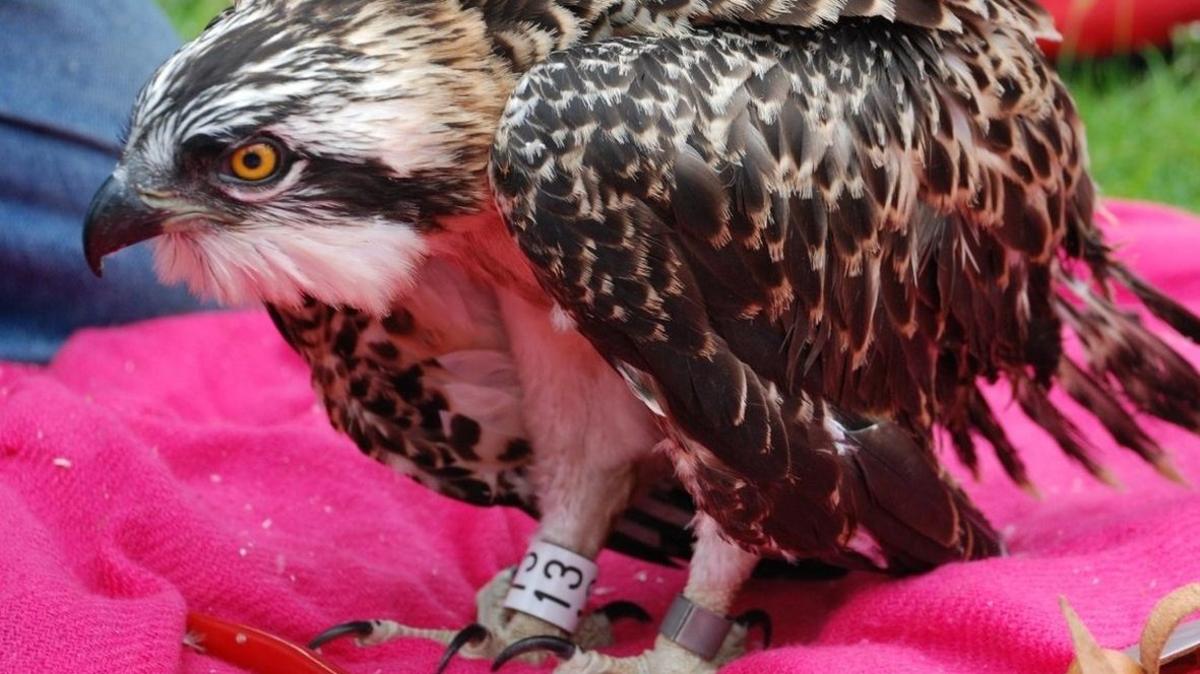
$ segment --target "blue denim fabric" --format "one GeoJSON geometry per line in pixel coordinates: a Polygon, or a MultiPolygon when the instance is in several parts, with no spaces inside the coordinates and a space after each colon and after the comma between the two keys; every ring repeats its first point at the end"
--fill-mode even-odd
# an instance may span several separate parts
{"type": "Polygon", "coordinates": [[[117,158],[119,137],[139,88],[180,43],[175,33],[152,0],[0,0],[0,360],[47,361],[71,332],[81,326],[123,323],[152,316],[197,309],[200,305],[181,288],[165,288],[156,281],[146,244],[123,251],[106,260],[104,279],[96,279],[86,267],[81,244],[82,222],[92,195],[112,169],[117,158]]]}

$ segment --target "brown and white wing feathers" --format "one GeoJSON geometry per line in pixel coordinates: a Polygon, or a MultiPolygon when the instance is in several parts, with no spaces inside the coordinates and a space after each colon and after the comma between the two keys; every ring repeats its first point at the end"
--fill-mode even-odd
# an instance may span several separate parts
{"type": "Polygon", "coordinates": [[[966,265],[971,255],[952,209],[971,200],[969,175],[941,187],[924,167],[930,142],[945,143],[951,163],[964,154],[951,113],[937,113],[943,91],[931,88],[939,45],[931,34],[879,23],[864,26],[759,34],[723,31],[678,38],[614,41],[558,53],[522,81],[497,138],[493,161],[495,188],[522,247],[551,291],[604,354],[653,378],[681,435],[678,462],[701,508],[717,514],[727,533],[750,545],[791,554],[842,555],[863,523],[894,565],[912,568],[995,550],[994,539],[978,515],[940,474],[923,437],[936,409],[937,340],[950,313],[938,298],[957,282],[938,271],[943,259],[966,265]],[[897,469],[906,489],[879,476],[897,469]]]}
{"type": "Polygon", "coordinates": [[[521,72],[544,60],[552,52],[580,44],[618,37],[682,36],[699,29],[732,26],[823,28],[847,19],[876,18],[927,30],[960,33],[973,27],[995,25],[1027,39],[1058,39],[1052,18],[1036,0],[465,0],[463,7],[480,13],[498,53],[521,72]]]}
{"type": "MultiPolygon", "coordinates": [[[[612,40],[557,52],[522,78],[496,135],[490,171],[499,205],[543,284],[603,355],[649,380],[679,439],[675,465],[700,508],[719,520],[728,536],[760,550],[837,558],[869,538],[893,568],[912,568],[996,551],[995,534],[938,467],[929,446],[935,425],[947,428],[963,461],[975,465],[974,437],[986,438],[1013,479],[1028,485],[1027,471],[978,388],[980,380],[1008,379],[1023,409],[1087,470],[1107,479],[1088,441],[1046,396],[1056,378],[1124,444],[1162,467],[1161,452],[1121,407],[1125,399],[1141,410],[1193,429],[1200,418],[1200,378],[1188,363],[1111,304],[1106,286],[1095,292],[1073,276],[1078,266],[1102,284],[1115,276],[1184,333],[1196,325],[1194,317],[1157,291],[1123,278],[1091,221],[1093,197],[1081,127],[1070,97],[1033,43],[1035,10],[1023,2],[946,1],[923,4],[950,12],[962,23],[957,33],[877,20],[844,20],[818,29],[721,26],[686,34],[612,40]],[[1063,321],[1080,336],[1089,354],[1090,380],[1061,358],[1063,321]]],[[[868,3],[832,3],[839,11],[868,3]]]]}

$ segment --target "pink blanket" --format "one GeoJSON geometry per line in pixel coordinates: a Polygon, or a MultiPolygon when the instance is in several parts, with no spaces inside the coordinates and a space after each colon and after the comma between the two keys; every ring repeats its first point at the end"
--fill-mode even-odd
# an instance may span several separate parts
{"type": "MultiPolygon", "coordinates": [[[[0,672],[229,673],[234,669],[180,647],[187,608],[260,627],[300,642],[332,623],[351,618],[393,616],[419,626],[457,627],[473,619],[473,591],[520,556],[533,524],[521,514],[500,509],[475,509],[437,496],[365,458],[330,429],[309,388],[305,367],[289,351],[261,312],[192,316],[79,334],[48,369],[0,364],[0,672]]],[[[1005,421],[1046,498],[1039,504],[1006,482],[995,462],[985,463],[983,481],[968,487],[1006,536],[1012,553],[1008,558],[950,566],[924,576],[900,580],[858,574],[836,582],[754,582],[740,604],[767,609],[776,619],[778,648],[737,661],[727,672],[854,673],[1063,673],[1071,654],[1056,598],[1065,594],[1104,644],[1120,648],[1134,641],[1152,602],[1177,585],[1196,580],[1200,562],[1200,495],[1164,481],[1128,453],[1113,448],[1095,424],[1084,423],[1127,488],[1118,493],[1095,483],[1067,460],[1010,404],[1005,421]]],[[[1113,237],[1129,242],[1123,255],[1153,280],[1200,309],[1200,221],[1160,207],[1115,203],[1113,237]]],[[[600,558],[602,601],[633,598],[660,617],[685,576],[607,553],[600,558]]],[[[431,672],[441,647],[408,640],[369,650],[333,644],[327,654],[355,674],[431,672]]],[[[1161,424],[1147,422],[1191,480],[1200,483],[1200,440],[1161,424]]],[[[635,653],[652,642],[654,626],[621,625],[619,653],[635,653]]],[[[451,672],[485,672],[482,662],[459,662],[451,672]]]]}

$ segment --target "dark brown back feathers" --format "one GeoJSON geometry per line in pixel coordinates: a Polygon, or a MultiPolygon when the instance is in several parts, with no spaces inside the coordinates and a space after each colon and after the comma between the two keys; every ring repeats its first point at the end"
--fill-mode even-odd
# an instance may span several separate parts
{"type": "Polygon", "coordinates": [[[1127,405],[1195,430],[1200,416],[1200,378],[1190,365],[1112,303],[1106,283],[1120,281],[1174,327],[1194,337],[1197,318],[1114,262],[1091,220],[1094,198],[1080,122],[1070,97],[1033,42],[1044,17],[1031,3],[981,0],[895,3],[902,24],[843,16],[889,3],[797,3],[788,12],[836,5],[843,19],[818,29],[754,29],[724,25],[690,36],[608,41],[555,54],[525,77],[508,107],[493,151],[492,180],[519,243],[550,293],[575,316],[582,331],[614,364],[648,379],[679,438],[675,464],[698,504],[744,545],[785,554],[856,555],[897,570],[996,552],[995,534],[938,467],[930,449],[935,426],[947,428],[964,463],[976,465],[976,437],[987,439],[1014,480],[1028,486],[1027,471],[979,389],[981,382],[1008,380],[1022,409],[1087,470],[1108,480],[1089,443],[1047,396],[1056,382],[1100,419],[1117,440],[1170,474],[1161,451],[1126,409],[1127,405]],[[1062,357],[1063,324],[1078,333],[1087,351],[1087,370],[1062,357]]]}

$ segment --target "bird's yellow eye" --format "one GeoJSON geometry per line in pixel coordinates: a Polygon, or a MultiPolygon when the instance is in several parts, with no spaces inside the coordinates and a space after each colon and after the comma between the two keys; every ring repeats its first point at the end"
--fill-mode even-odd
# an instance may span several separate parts
{"type": "Polygon", "coordinates": [[[274,176],[279,167],[280,159],[278,149],[270,143],[262,142],[253,142],[237,148],[229,157],[229,172],[238,179],[249,182],[259,182],[274,176]]]}

